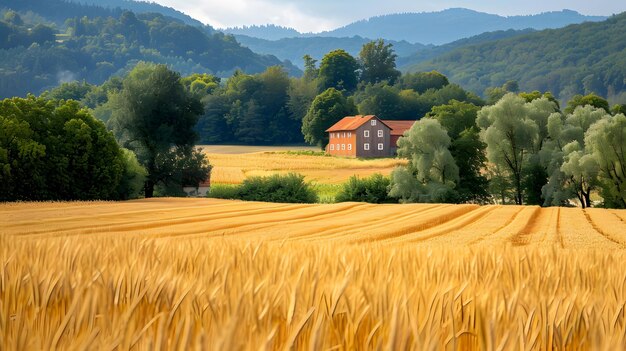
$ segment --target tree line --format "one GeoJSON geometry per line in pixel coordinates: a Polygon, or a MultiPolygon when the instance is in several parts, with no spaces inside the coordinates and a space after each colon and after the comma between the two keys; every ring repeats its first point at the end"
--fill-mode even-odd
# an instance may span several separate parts
{"type": "Polygon", "coordinates": [[[575,96],[563,110],[552,96],[535,91],[531,93],[508,93],[495,103],[481,108],[457,102],[436,107],[424,118],[417,122],[398,142],[400,156],[409,159],[409,165],[396,169],[392,174],[389,195],[405,202],[491,202],[553,206],[571,206],[575,200],[584,208],[594,205],[591,198],[593,192],[600,194],[605,207],[626,208],[626,118],[623,105],[616,105],[610,111],[608,102],[597,95],[575,96]]]}

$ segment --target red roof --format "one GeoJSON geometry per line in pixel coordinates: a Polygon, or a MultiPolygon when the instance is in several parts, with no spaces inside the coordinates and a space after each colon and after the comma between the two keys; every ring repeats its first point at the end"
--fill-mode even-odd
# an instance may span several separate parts
{"type": "Polygon", "coordinates": [[[391,134],[392,136],[396,135],[401,136],[405,133],[404,132],[410,129],[416,121],[414,120],[384,120],[380,122],[382,122],[391,128],[391,134]]]}
{"type": "MultiPolygon", "coordinates": [[[[357,129],[361,126],[369,121],[374,118],[380,121],[376,116],[374,115],[358,115],[354,116],[349,116],[345,117],[326,130],[326,132],[343,131],[353,131],[357,129]]],[[[381,121],[385,126],[387,124],[381,121]]]]}

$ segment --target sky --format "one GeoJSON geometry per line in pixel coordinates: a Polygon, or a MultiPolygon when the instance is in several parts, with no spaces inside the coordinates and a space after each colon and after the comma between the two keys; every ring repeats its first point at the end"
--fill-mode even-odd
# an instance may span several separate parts
{"type": "Polygon", "coordinates": [[[565,9],[571,9],[587,15],[610,15],[626,11],[626,1],[620,0],[464,0],[311,0],[151,0],[160,4],[174,8],[216,28],[221,28],[247,25],[274,24],[294,28],[301,32],[317,32],[334,29],[358,20],[385,14],[407,12],[432,12],[454,7],[461,7],[489,13],[504,15],[525,15],[565,9]]]}

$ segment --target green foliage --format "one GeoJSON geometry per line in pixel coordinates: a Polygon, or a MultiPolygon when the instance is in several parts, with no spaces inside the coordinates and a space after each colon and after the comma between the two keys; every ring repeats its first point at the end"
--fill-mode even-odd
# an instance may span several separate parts
{"type": "Polygon", "coordinates": [[[409,159],[409,165],[405,167],[398,167],[392,173],[391,187],[389,196],[401,199],[402,202],[456,202],[458,196],[454,189],[459,182],[459,170],[449,149],[451,141],[446,130],[435,119],[422,119],[415,123],[411,129],[398,142],[398,155],[409,159]]]}
{"type": "Polygon", "coordinates": [[[49,100],[30,96],[24,99],[20,98],[7,99],[0,102],[0,183],[0,201],[29,200],[73,200],[112,199],[132,197],[132,192],[127,192],[123,184],[125,180],[142,171],[131,167],[112,135],[106,129],[103,123],[95,119],[75,101],[65,101],[49,100]]]}
{"type": "Polygon", "coordinates": [[[385,44],[384,40],[381,39],[364,44],[359,54],[359,59],[362,70],[361,77],[362,82],[373,84],[385,81],[393,85],[400,76],[400,72],[396,68],[396,64],[395,60],[397,56],[394,52],[392,44],[385,44]]]}
{"type": "MultiPolygon", "coordinates": [[[[151,62],[168,65],[173,69],[186,75],[197,73],[201,75],[207,72],[224,77],[239,68],[256,74],[273,65],[284,65],[293,74],[300,74],[299,70],[289,63],[283,63],[273,56],[256,54],[236,42],[233,37],[211,31],[206,28],[191,26],[177,20],[154,13],[136,14],[118,9],[110,10],[93,6],[85,6],[61,0],[38,1],[28,0],[9,0],[11,8],[18,8],[47,16],[52,14],[64,16],[60,21],[67,33],[59,33],[57,41],[55,29],[39,24],[29,27],[15,25],[0,21],[0,97],[26,95],[29,91],[38,94],[47,88],[65,82],[77,80],[99,85],[112,76],[125,74],[139,61],[151,62]]],[[[201,79],[193,85],[194,91],[209,91],[215,86],[201,79]]]]}
{"type": "Polygon", "coordinates": [[[212,184],[209,192],[208,197],[212,198],[223,199],[238,199],[239,189],[239,185],[221,184],[212,184]]]}
{"type": "Polygon", "coordinates": [[[577,94],[588,94],[593,93],[612,98],[626,89],[626,77],[624,48],[626,44],[626,13],[610,17],[607,21],[595,23],[589,22],[554,30],[547,30],[480,44],[461,47],[451,51],[428,62],[423,62],[408,68],[410,72],[419,71],[438,70],[445,73],[453,81],[474,92],[482,92],[489,87],[500,86],[511,79],[518,82],[521,91],[550,91],[561,100],[566,100],[577,94]]]}
{"type": "Polygon", "coordinates": [[[393,198],[389,197],[388,192],[391,183],[389,178],[384,177],[380,174],[375,174],[368,178],[362,179],[357,176],[352,176],[343,186],[341,190],[336,197],[336,202],[345,202],[352,201],[357,202],[380,203],[391,203],[398,202],[393,198]]]}
{"type": "Polygon", "coordinates": [[[356,108],[351,102],[345,98],[341,92],[333,88],[329,88],[314,99],[308,112],[302,121],[302,133],[306,141],[311,144],[319,146],[323,150],[328,143],[328,133],[325,131],[345,116],[354,115],[356,108]]]}
{"type": "Polygon", "coordinates": [[[591,125],[585,136],[585,144],[588,149],[588,152],[595,161],[599,167],[599,172],[598,176],[602,186],[602,195],[605,201],[605,205],[612,207],[626,208],[626,149],[625,145],[626,137],[626,116],[622,114],[614,116],[608,116],[591,125]]]}
{"type": "Polygon", "coordinates": [[[594,107],[603,109],[607,112],[609,112],[609,104],[607,100],[599,96],[592,93],[584,96],[580,95],[576,95],[568,102],[566,107],[564,111],[565,113],[569,114],[573,113],[575,109],[579,106],[584,106],[589,105],[594,107]]]}
{"type": "Polygon", "coordinates": [[[400,80],[399,84],[402,89],[409,89],[413,90],[418,93],[423,93],[430,89],[438,90],[450,84],[446,76],[436,71],[429,72],[424,72],[408,73],[403,75],[400,80]]]}
{"type": "Polygon", "coordinates": [[[316,193],[310,184],[304,181],[304,176],[294,173],[290,173],[286,175],[278,174],[266,177],[254,177],[248,178],[240,185],[235,187],[225,186],[219,186],[215,189],[211,189],[209,197],[232,199],[238,199],[248,201],[258,201],[288,203],[313,203],[317,202],[318,198],[316,193]]]}
{"type": "Polygon", "coordinates": [[[336,89],[340,91],[352,92],[356,89],[358,81],[357,71],[359,66],[355,58],[342,49],[338,49],[330,52],[324,56],[321,62],[319,70],[319,91],[324,91],[330,88],[336,89]]]}
{"type": "Polygon", "coordinates": [[[537,99],[530,102],[510,92],[502,98],[499,102],[492,106],[483,107],[478,113],[477,124],[480,129],[481,138],[487,145],[487,160],[496,165],[500,173],[511,178],[511,183],[515,189],[514,198],[516,204],[522,204],[524,197],[523,179],[530,166],[534,165],[543,141],[547,134],[548,117],[557,110],[557,105],[545,98],[537,99]]]}
{"type": "Polygon", "coordinates": [[[190,146],[194,144],[196,136],[193,130],[198,120],[198,116],[202,111],[202,104],[182,85],[179,74],[172,71],[163,65],[141,63],[136,66],[124,80],[122,89],[111,97],[113,113],[110,123],[118,138],[123,145],[137,154],[139,162],[145,167],[148,174],[145,183],[145,197],[153,197],[154,186],[160,183],[167,185],[172,182],[179,181],[179,188],[181,179],[176,179],[166,166],[164,171],[162,165],[170,165],[182,155],[191,156],[190,146]]]}

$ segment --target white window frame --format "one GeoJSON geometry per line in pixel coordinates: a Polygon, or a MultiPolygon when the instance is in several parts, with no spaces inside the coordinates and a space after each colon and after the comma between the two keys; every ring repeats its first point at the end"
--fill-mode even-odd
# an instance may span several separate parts
{"type": "Polygon", "coordinates": [[[349,139],[352,135],[352,133],[350,132],[348,132],[348,137],[349,139]]]}
{"type": "Polygon", "coordinates": [[[376,126],[377,125],[376,122],[378,122],[374,119],[373,119],[369,122],[371,122],[371,126],[376,126]]]}
{"type": "Polygon", "coordinates": [[[364,130],[364,137],[369,137],[369,130],[364,130]]]}
{"type": "Polygon", "coordinates": [[[368,151],[370,150],[369,143],[364,143],[364,150],[368,151]]]}
{"type": "Polygon", "coordinates": [[[384,144],[382,143],[378,143],[378,150],[380,151],[384,150],[384,144]]]}
{"type": "Polygon", "coordinates": [[[342,145],[341,149],[344,150],[346,149],[345,144],[342,144],[342,145]]]}
{"type": "Polygon", "coordinates": [[[383,130],[381,129],[382,130],[378,130],[378,137],[383,137],[383,130]]]}
{"type": "Polygon", "coordinates": [[[334,151],[334,144],[330,144],[330,151],[334,151]]]}
{"type": "Polygon", "coordinates": [[[352,149],[352,144],[350,144],[352,143],[348,144],[348,150],[351,151],[352,149]]]}
{"type": "Polygon", "coordinates": [[[340,144],[336,144],[336,150],[339,151],[340,149],[340,144]]]}

